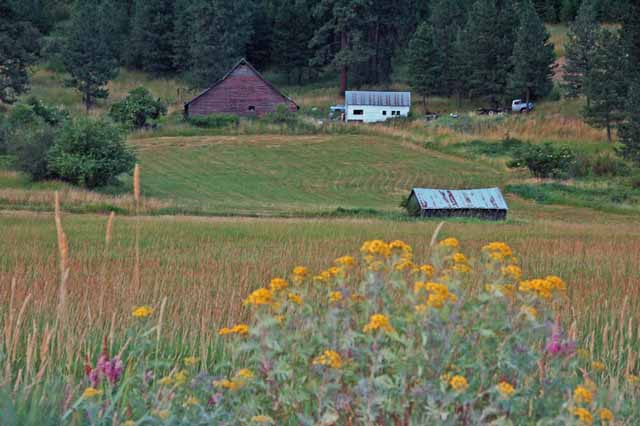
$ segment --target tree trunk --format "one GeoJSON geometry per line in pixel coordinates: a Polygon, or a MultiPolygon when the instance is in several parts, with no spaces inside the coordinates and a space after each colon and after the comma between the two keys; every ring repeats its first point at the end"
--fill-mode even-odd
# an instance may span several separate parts
{"type": "Polygon", "coordinates": [[[607,120],[606,128],[607,132],[607,138],[609,143],[612,143],[612,137],[611,124],[609,120],[607,120]]]}
{"type": "Polygon", "coordinates": [[[424,114],[426,115],[428,113],[427,106],[427,99],[426,95],[423,95],[422,100],[423,98],[423,104],[424,114]]]}
{"type": "MultiPolygon", "coordinates": [[[[344,96],[347,88],[348,74],[348,64],[343,64],[341,68],[340,83],[340,96],[344,96]]],[[[348,45],[348,39],[346,31],[341,31],[341,50],[347,49],[348,45]]]]}
{"type": "Polygon", "coordinates": [[[531,98],[531,90],[529,86],[527,84],[526,95],[526,99],[527,109],[531,98]]]}

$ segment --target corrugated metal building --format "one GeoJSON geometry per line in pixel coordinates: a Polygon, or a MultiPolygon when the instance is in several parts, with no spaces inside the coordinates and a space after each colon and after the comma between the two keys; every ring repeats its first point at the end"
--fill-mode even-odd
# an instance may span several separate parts
{"type": "Polygon", "coordinates": [[[508,206],[499,188],[472,189],[458,190],[435,189],[413,188],[407,202],[407,210],[411,215],[425,217],[476,217],[493,220],[505,220],[507,216],[508,206]]]}
{"type": "Polygon", "coordinates": [[[388,119],[395,118],[408,115],[411,107],[411,92],[371,91],[345,91],[345,120],[353,122],[363,122],[367,123],[384,121],[388,119]]]}
{"type": "Polygon", "coordinates": [[[229,113],[243,116],[260,115],[275,111],[277,106],[281,104],[286,105],[290,111],[298,111],[298,105],[291,99],[283,94],[259,73],[247,60],[243,58],[233,66],[229,72],[210,87],[190,101],[185,104],[185,112],[186,116],[199,115],[206,115],[214,113],[229,113]]]}

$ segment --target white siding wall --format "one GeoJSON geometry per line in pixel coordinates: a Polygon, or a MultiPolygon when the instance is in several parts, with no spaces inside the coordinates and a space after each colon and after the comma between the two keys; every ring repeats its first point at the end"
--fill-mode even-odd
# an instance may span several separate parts
{"type": "Polygon", "coordinates": [[[392,111],[399,111],[401,116],[407,116],[410,109],[409,107],[391,106],[360,106],[346,105],[346,121],[362,121],[366,123],[379,122],[384,121],[388,119],[397,117],[397,115],[392,115],[392,111]],[[363,110],[363,115],[355,115],[353,110],[363,110]],[[386,115],[383,115],[383,111],[386,111],[386,115]]]}

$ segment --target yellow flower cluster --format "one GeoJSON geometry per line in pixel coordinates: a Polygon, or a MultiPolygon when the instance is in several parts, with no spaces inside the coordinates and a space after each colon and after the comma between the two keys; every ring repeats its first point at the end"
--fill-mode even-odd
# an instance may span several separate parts
{"type": "Polygon", "coordinates": [[[185,384],[188,378],[187,372],[184,370],[182,370],[175,373],[174,377],[176,384],[180,385],[185,384]]]}
{"type": "Polygon", "coordinates": [[[614,416],[611,410],[610,410],[606,408],[601,408],[598,413],[600,419],[603,423],[607,422],[611,422],[614,420],[614,416]]]}
{"type": "Polygon", "coordinates": [[[507,265],[509,266],[502,267],[501,270],[502,274],[506,277],[507,277],[511,278],[515,280],[519,280],[520,279],[522,275],[522,271],[520,267],[516,265],[507,265]]]}
{"type": "Polygon", "coordinates": [[[314,281],[319,282],[327,283],[333,278],[339,275],[343,272],[343,268],[335,267],[335,266],[321,272],[313,278],[314,281]]]}
{"type": "Polygon", "coordinates": [[[634,385],[640,383],[640,376],[632,374],[628,374],[626,377],[626,379],[630,384],[634,385]]]}
{"type": "Polygon", "coordinates": [[[591,404],[591,403],[593,399],[592,392],[584,386],[578,386],[574,391],[574,398],[576,402],[586,404],[591,404]]]}
{"type": "Polygon", "coordinates": [[[191,406],[200,404],[200,402],[197,398],[193,396],[190,396],[185,400],[184,405],[187,406],[191,406]]]}
{"type": "Polygon", "coordinates": [[[439,244],[440,246],[456,248],[459,246],[459,243],[457,239],[455,238],[447,238],[445,239],[440,241],[439,244]]]}
{"type": "Polygon", "coordinates": [[[139,306],[141,307],[137,307],[132,311],[132,315],[137,318],[144,318],[150,316],[153,312],[153,308],[152,308],[148,306],[139,306]]]}
{"type": "Polygon", "coordinates": [[[482,247],[482,251],[486,252],[493,260],[500,261],[513,257],[513,253],[511,248],[507,244],[503,242],[492,242],[482,247]]]}
{"type": "Polygon", "coordinates": [[[293,293],[288,293],[288,299],[292,302],[298,305],[302,305],[303,301],[302,302],[302,298],[300,295],[293,293]]]}
{"type": "Polygon", "coordinates": [[[236,374],[231,380],[228,379],[214,380],[212,384],[216,387],[227,389],[233,391],[241,388],[246,385],[246,381],[254,377],[253,373],[247,369],[240,369],[236,374]]]}
{"type": "Polygon", "coordinates": [[[341,292],[339,291],[334,291],[330,293],[329,298],[330,303],[336,303],[342,300],[343,297],[341,292]]]}
{"type": "Polygon", "coordinates": [[[497,387],[498,392],[505,398],[509,398],[515,393],[515,389],[514,388],[510,383],[506,382],[503,381],[498,384],[497,387]]]}
{"type": "Polygon", "coordinates": [[[503,285],[495,284],[485,284],[485,290],[489,293],[498,293],[504,296],[509,298],[513,296],[516,288],[513,284],[507,284],[503,285]]]}
{"type": "Polygon", "coordinates": [[[369,323],[364,326],[363,330],[365,333],[381,329],[382,330],[388,333],[393,332],[394,330],[390,323],[389,319],[386,315],[380,314],[375,314],[370,317],[369,323]]]}
{"type": "Polygon", "coordinates": [[[414,285],[414,293],[419,294],[424,289],[428,294],[428,296],[424,303],[417,306],[416,308],[418,312],[423,312],[429,307],[440,309],[448,302],[455,304],[457,300],[457,297],[454,293],[450,292],[448,286],[444,284],[432,282],[416,282],[414,285]]]}
{"type": "Polygon", "coordinates": [[[256,415],[258,416],[253,416],[251,419],[252,422],[259,423],[265,423],[272,424],[275,422],[274,421],[271,417],[264,415],[256,415]]]}
{"type": "Polygon", "coordinates": [[[386,257],[390,256],[391,252],[391,248],[388,244],[381,240],[372,240],[370,241],[365,241],[361,247],[361,251],[365,256],[365,260],[367,255],[374,256],[381,256],[386,257]]]}
{"type": "Polygon", "coordinates": [[[425,274],[426,278],[430,278],[433,277],[434,273],[434,267],[431,265],[426,264],[421,266],[420,265],[419,271],[425,274]]]}
{"type": "Polygon", "coordinates": [[[185,366],[190,367],[188,366],[193,366],[198,362],[198,358],[193,356],[189,356],[184,358],[184,362],[185,366]]]}
{"type": "Polygon", "coordinates": [[[293,269],[292,274],[294,278],[295,281],[303,281],[309,274],[309,269],[303,266],[298,266],[293,269]]]}
{"type": "Polygon", "coordinates": [[[536,308],[531,306],[523,305],[520,310],[520,312],[534,320],[538,315],[538,312],[536,308]]]}
{"type": "Polygon", "coordinates": [[[248,335],[249,331],[249,326],[246,324],[239,324],[229,328],[225,327],[220,329],[218,333],[220,335],[236,334],[246,336],[244,335],[248,335]]]}
{"type": "Polygon", "coordinates": [[[325,350],[323,354],[318,356],[313,359],[312,364],[315,365],[321,365],[330,367],[336,369],[340,369],[343,365],[343,361],[339,353],[332,350],[325,350]]]}
{"type": "Polygon", "coordinates": [[[288,282],[285,280],[281,278],[275,278],[270,281],[269,287],[272,292],[275,293],[282,290],[286,289],[288,286],[288,282]]]}
{"type": "Polygon", "coordinates": [[[593,361],[592,366],[595,371],[603,371],[606,369],[606,365],[603,362],[599,361],[593,361]]]}
{"type": "Polygon", "coordinates": [[[555,276],[549,276],[543,279],[537,279],[521,281],[519,285],[519,291],[526,293],[531,293],[545,300],[550,300],[556,294],[564,294],[566,291],[566,285],[561,279],[555,276]]]}
{"type": "Polygon", "coordinates": [[[453,389],[457,392],[463,392],[467,390],[469,386],[469,385],[465,377],[459,375],[455,375],[450,379],[449,383],[453,389]]]}
{"type": "Polygon", "coordinates": [[[247,305],[256,305],[254,306],[263,305],[267,305],[271,303],[273,299],[273,295],[272,291],[266,288],[261,288],[254,291],[245,299],[244,304],[247,305]]]}
{"type": "Polygon", "coordinates": [[[83,392],[82,397],[83,399],[87,399],[102,395],[104,391],[91,387],[87,387],[83,392]]]}
{"type": "Polygon", "coordinates": [[[343,256],[335,260],[335,262],[338,265],[346,267],[354,266],[356,262],[355,263],[355,259],[351,256],[343,256]]]}
{"type": "Polygon", "coordinates": [[[580,407],[574,409],[574,415],[580,420],[582,424],[587,425],[591,425],[593,422],[593,417],[591,413],[587,409],[580,407]]]}

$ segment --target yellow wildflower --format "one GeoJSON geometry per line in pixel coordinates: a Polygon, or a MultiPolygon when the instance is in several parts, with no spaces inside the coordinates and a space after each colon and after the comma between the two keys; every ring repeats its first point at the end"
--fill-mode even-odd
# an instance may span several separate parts
{"type": "Polygon", "coordinates": [[[364,326],[363,331],[366,332],[374,331],[380,329],[381,329],[388,333],[393,332],[394,330],[389,321],[388,316],[381,314],[375,314],[370,317],[369,323],[364,326]]]}
{"type": "Polygon", "coordinates": [[[165,410],[156,410],[154,411],[154,415],[162,420],[166,420],[171,414],[169,410],[163,409],[165,410]]]}
{"type": "Polygon", "coordinates": [[[250,379],[254,377],[254,375],[252,371],[248,369],[244,368],[238,371],[236,375],[237,377],[241,377],[245,379],[250,379]]]}
{"type": "Polygon", "coordinates": [[[309,274],[309,269],[303,266],[298,266],[293,269],[293,270],[292,274],[297,281],[301,281],[305,279],[309,274]]]}
{"type": "Polygon", "coordinates": [[[421,266],[420,267],[420,271],[424,273],[425,274],[427,278],[431,278],[433,276],[434,272],[434,267],[430,265],[426,264],[421,266]]]}
{"type": "Polygon", "coordinates": [[[193,396],[189,396],[185,401],[184,405],[187,406],[189,406],[198,405],[200,402],[197,398],[193,396]]]}
{"type": "Polygon", "coordinates": [[[579,419],[582,423],[583,424],[587,425],[591,425],[593,421],[593,418],[591,413],[586,409],[580,407],[574,409],[574,415],[579,418],[579,419]]]}
{"type": "Polygon", "coordinates": [[[556,277],[551,276],[544,279],[533,279],[519,282],[519,291],[527,293],[532,293],[545,300],[550,300],[554,294],[563,293],[566,291],[566,287],[563,281],[556,277]]]}
{"type": "Polygon", "coordinates": [[[217,380],[213,381],[213,386],[228,389],[233,391],[238,389],[244,385],[244,381],[239,381],[224,379],[220,379],[222,380],[217,380]]]}
{"type": "Polygon", "coordinates": [[[374,261],[376,262],[372,262],[369,266],[369,269],[375,272],[379,272],[385,269],[385,265],[384,262],[378,261],[374,261]]]}
{"type": "Polygon", "coordinates": [[[342,266],[351,266],[355,265],[355,259],[351,256],[343,256],[335,260],[335,263],[342,266]]]}
{"type": "Polygon", "coordinates": [[[593,361],[592,366],[594,370],[599,371],[603,371],[606,369],[606,365],[603,362],[599,361],[593,361]]]}
{"type": "Polygon", "coordinates": [[[220,329],[218,333],[221,336],[230,334],[247,335],[248,335],[249,331],[249,326],[245,324],[239,324],[229,328],[225,327],[220,329]]]}
{"type": "Polygon", "coordinates": [[[275,316],[275,318],[276,319],[278,323],[282,324],[284,322],[285,318],[285,316],[283,315],[279,315],[275,316]]]}
{"type": "Polygon", "coordinates": [[[287,281],[281,278],[275,278],[270,281],[270,282],[269,286],[270,290],[274,293],[282,290],[288,287],[288,285],[287,281]]]}
{"type": "Polygon", "coordinates": [[[499,253],[501,256],[501,258],[508,257],[512,257],[513,254],[511,249],[506,243],[502,242],[492,242],[482,247],[482,250],[491,253],[499,253]]]}
{"type": "Polygon", "coordinates": [[[538,314],[538,310],[534,307],[525,305],[521,307],[520,311],[531,319],[533,319],[537,318],[538,314]]]}
{"type": "Polygon", "coordinates": [[[302,300],[301,296],[294,293],[288,293],[288,299],[294,303],[298,305],[302,305],[302,300]]]}
{"type": "Polygon", "coordinates": [[[464,273],[468,273],[472,272],[472,268],[468,265],[466,264],[462,264],[458,263],[460,264],[456,264],[451,268],[456,272],[464,273]]]}
{"type": "Polygon", "coordinates": [[[453,261],[456,263],[467,263],[467,259],[465,255],[462,253],[458,252],[453,255],[453,261]]]}
{"type": "Polygon", "coordinates": [[[169,376],[162,377],[159,381],[160,384],[166,386],[170,385],[173,383],[173,379],[169,376]]]}
{"type": "Polygon", "coordinates": [[[366,299],[364,295],[358,293],[354,293],[350,296],[350,300],[355,303],[359,303],[365,301],[366,299]]]}
{"type": "Polygon", "coordinates": [[[465,377],[458,375],[456,375],[451,378],[449,383],[454,390],[458,392],[462,392],[466,391],[469,386],[469,385],[465,377]]]}
{"type": "Polygon", "coordinates": [[[184,384],[187,380],[188,376],[186,371],[184,370],[178,371],[180,372],[175,373],[174,377],[176,384],[184,384]]]}
{"type": "Polygon", "coordinates": [[[191,366],[195,365],[198,361],[198,358],[193,356],[189,356],[184,358],[184,364],[187,366],[191,366]]]}
{"type": "Polygon", "coordinates": [[[342,293],[339,291],[334,291],[330,293],[329,298],[330,303],[336,303],[342,300],[342,293]]]}
{"type": "Polygon", "coordinates": [[[563,292],[567,290],[565,282],[560,278],[552,275],[547,277],[544,279],[550,283],[550,287],[551,289],[559,292],[563,292]]]}
{"type": "Polygon", "coordinates": [[[388,244],[381,240],[365,241],[361,248],[361,252],[366,255],[377,255],[387,257],[391,254],[391,249],[388,244]]]}
{"type": "Polygon", "coordinates": [[[516,265],[507,265],[509,266],[502,267],[501,270],[502,274],[505,276],[518,280],[522,277],[522,272],[521,268],[516,265]]]}
{"type": "Polygon", "coordinates": [[[275,422],[274,421],[271,417],[264,415],[256,415],[258,416],[253,416],[251,419],[252,422],[259,423],[267,423],[271,424],[275,422]]]}
{"type": "Polygon", "coordinates": [[[420,314],[424,314],[427,311],[428,307],[426,304],[419,304],[415,306],[415,309],[416,313],[420,314]]]}
{"type": "Polygon", "coordinates": [[[269,289],[265,288],[260,288],[251,293],[245,300],[244,303],[246,305],[267,305],[272,302],[273,294],[269,289]]]}
{"type": "Polygon", "coordinates": [[[312,360],[312,365],[322,365],[330,367],[336,369],[340,369],[343,365],[343,361],[339,353],[331,350],[325,350],[323,354],[318,356],[312,360]]]}
{"type": "Polygon", "coordinates": [[[415,266],[412,261],[408,260],[400,260],[400,261],[394,264],[394,269],[397,271],[403,271],[407,269],[411,269],[415,266]]]}
{"type": "Polygon", "coordinates": [[[505,398],[509,398],[514,394],[515,390],[513,386],[510,383],[502,381],[504,382],[500,382],[497,386],[498,392],[505,398]]]}
{"type": "Polygon", "coordinates": [[[459,246],[459,243],[457,239],[455,238],[447,238],[445,239],[440,241],[439,244],[441,246],[451,247],[455,248],[459,246]]]}
{"type": "Polygon", "coordinates": [[[601,408],[598,413],[600,418],[603,423],[606,422],[611,422],[614,420],[614,416],[611,410],[610,410],[606,408],[601,408]]]}
{"type": "Polygon", "coordinates": [[[574,391],[574,399],[579,403],[589,404],[591,403],[593,398],[592,395],[591,391],[584,386],[578,386],[574,391]]]}
{"type": "Polygon", "coordinates": [[[147,317],[153,313],[153,308],[152,308],[148,306],[141,306],[136,308],[132,311],[132,315],[137,318],[143,318],[147,317]]]}
{"type": "Polygon", "coordinates": [[[91,387],[86,387],[82,394],[82,398],[87,399],[102,395],[104,391],[91,387]]]}
{"type": "Polygon", "coordinates": [[[440,376],[440,380],[443,384],[447,384],[450,382],[452,375],[451,373],[445,373],[440,376]]]}
{"type": "Polygon", "coordinates": [[[330,271],[323,271],[318,275],[314,276],[313,280],[319,282],[323,282],[325,283],[329,281],[332,277],[332,275],[330,271]]]}
{"type": "Polygon", "coordinates": [[[632,374],[628,374],[626,377],[626,380],[631,384],[636,384],[640,383],[640,376],[632,374]]]}

